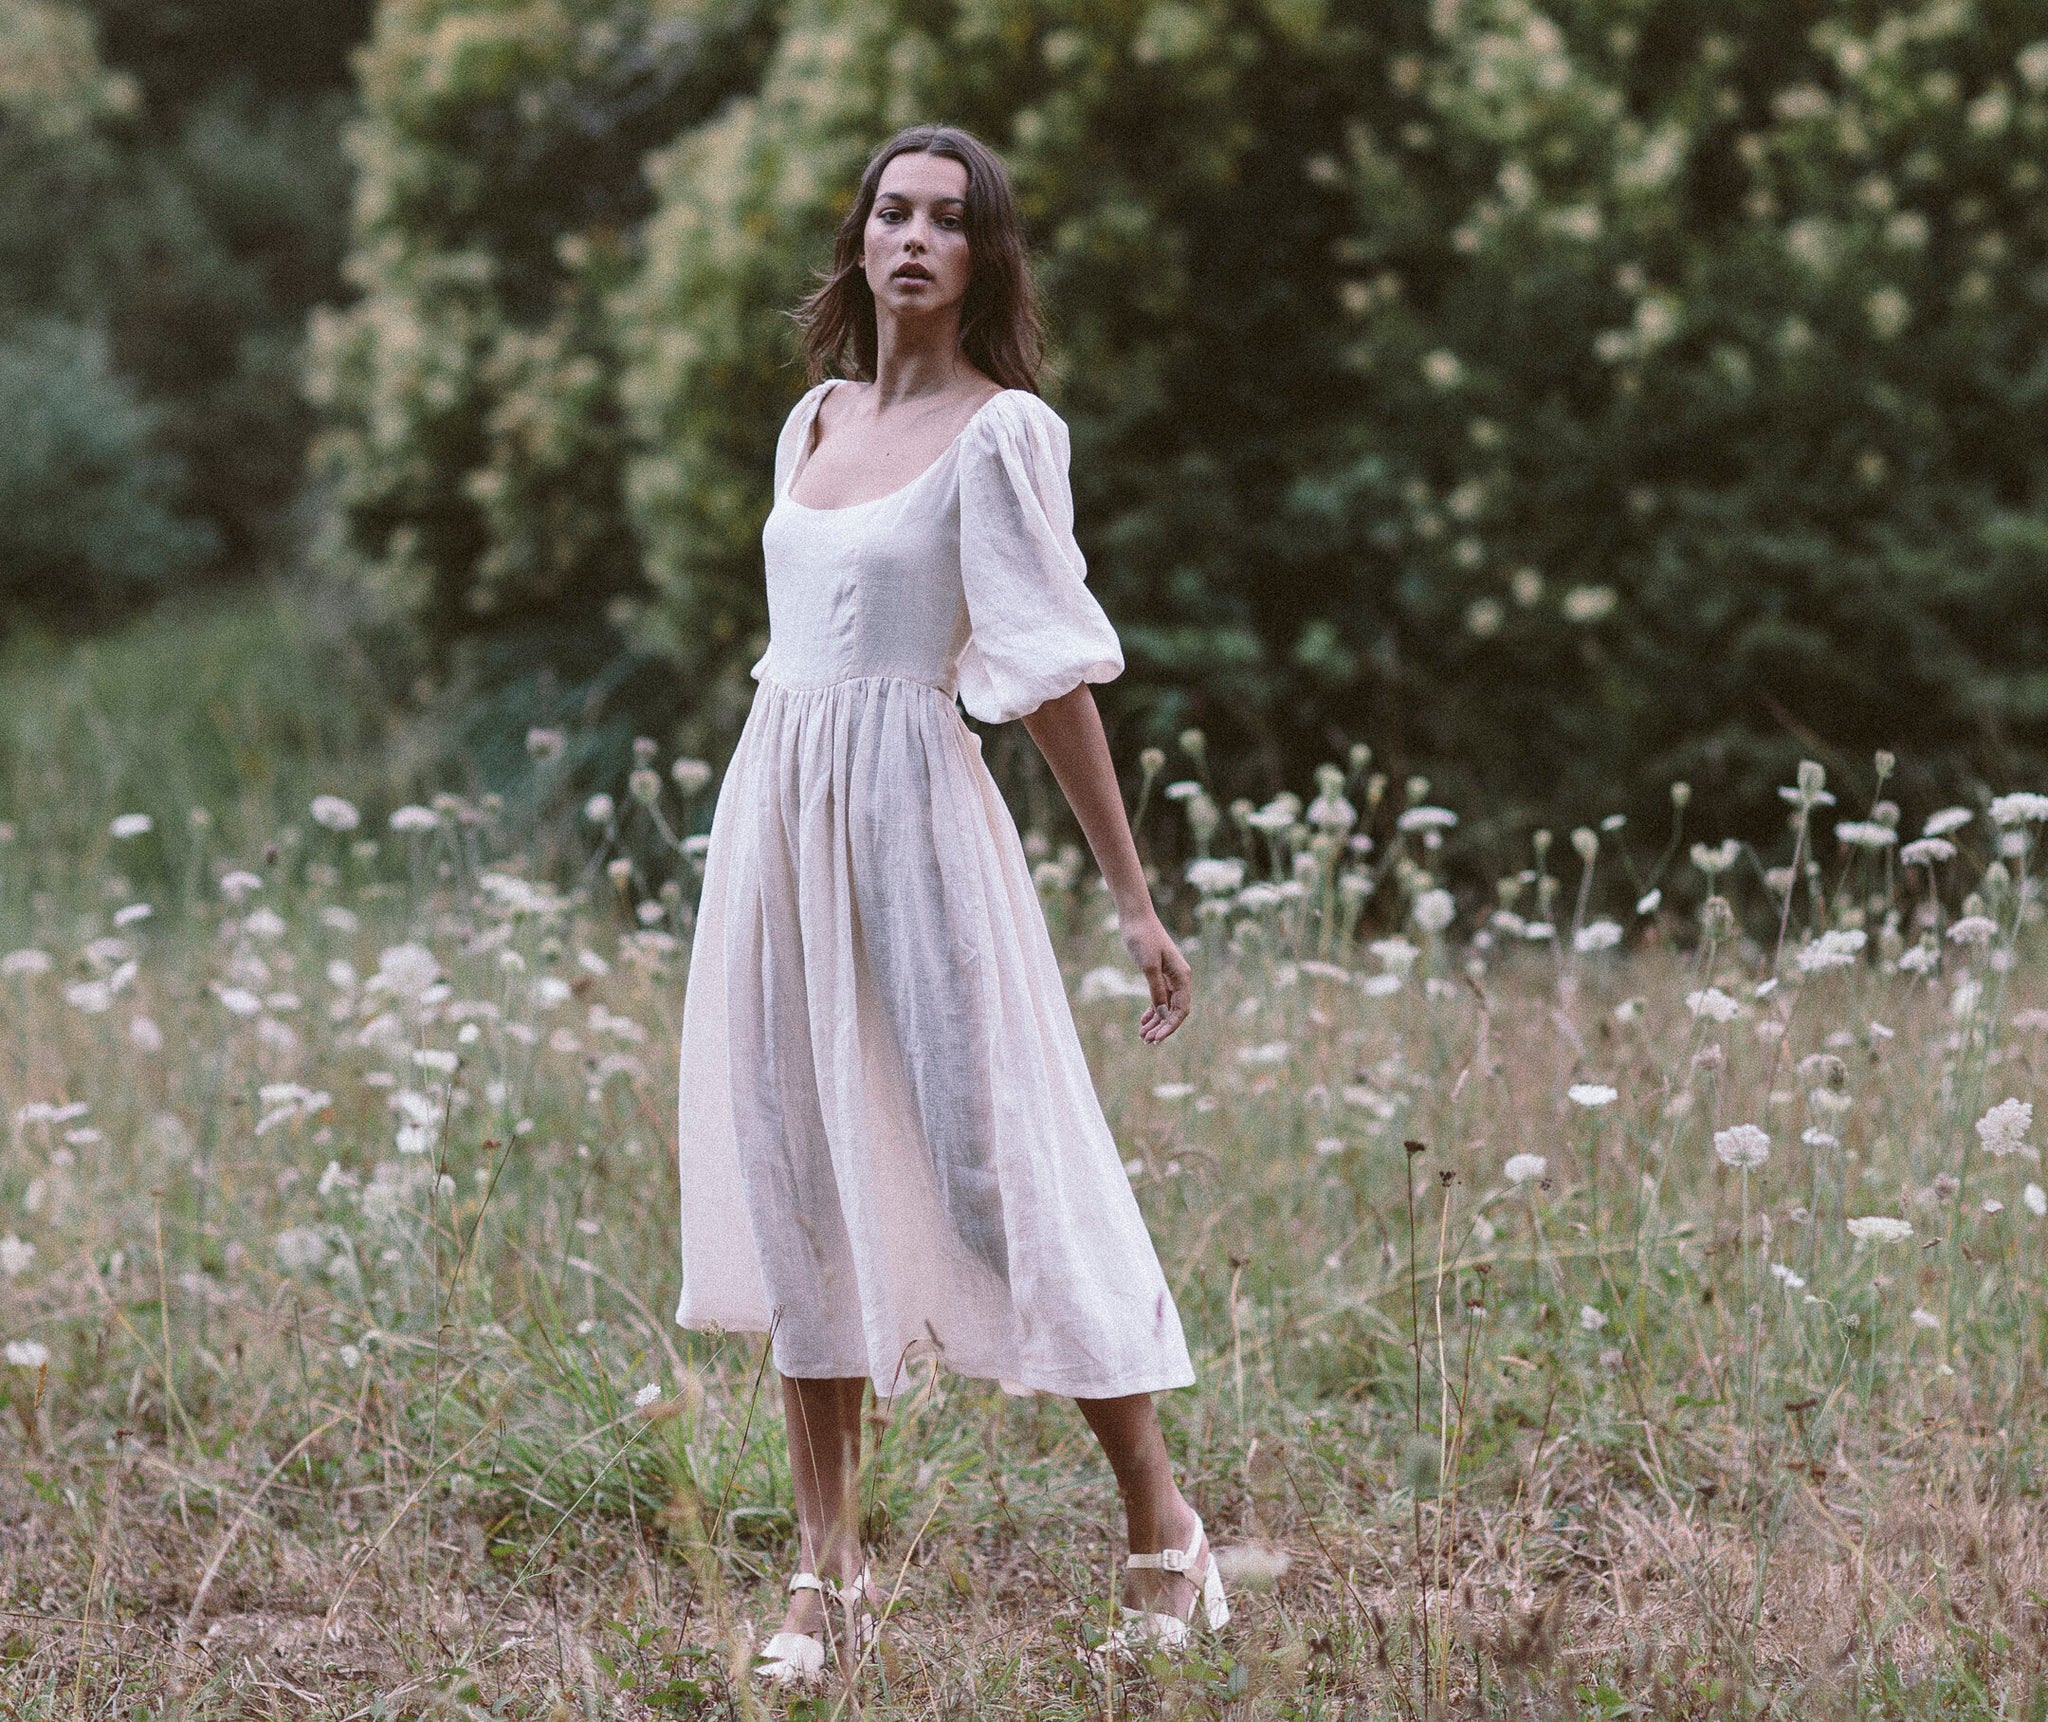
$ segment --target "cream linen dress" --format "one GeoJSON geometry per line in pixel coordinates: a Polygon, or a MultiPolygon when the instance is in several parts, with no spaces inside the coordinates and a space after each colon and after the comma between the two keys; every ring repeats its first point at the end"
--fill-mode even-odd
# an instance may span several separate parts
{"type": "Polygon", "coordinates": [[[1073,531],[1066,424],[1037,395],[1013,389],[989,398],[934,464],[887,497],[819,510],[790,499],[828,382],[804,394],[781,430],[764,542],[771,644],[750,672],[760,685],[717,798],[685,996],[680,1053],[681,1325],[772,1333],[775,1365],[789,1377],[869,1377],[884,1397],[911,1384],[910,1365],[935,1353],[949,1370],[1069,1396],[1108,1397],[1187,1385],[1194,1377],[1177,1312],[1091,1081],[1017,828],[954,701],[985,722],[1004,722],[1124,667],[1117,636],[1090,591],[1073,531]]]}

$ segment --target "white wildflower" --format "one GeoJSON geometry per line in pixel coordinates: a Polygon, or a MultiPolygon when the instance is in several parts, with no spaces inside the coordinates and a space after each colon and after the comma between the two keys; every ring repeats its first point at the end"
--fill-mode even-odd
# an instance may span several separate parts
{"type": "Polygon", "coordinates": [[[1975,816],[1971,809],[1953,806],[1938,811],[1931,815],[1923,825],[1922,837],[1935,838],[1946,837],[1971,822],[1975,816]]]}
{"type": "Polygon", "coordinates": [[[1984,915],[1969,915],[1958,919],[1949,929],[1948,936],[1951,941],[1961,944],[1985,944],[1995,937],[1998,930],[1996,922],[1984,915]]]}
{"type": "Polygon", "coordinates": [[[1743,1008],[1739,1002],[1716,987],[1711,987],[1690,993],[1686,997],[1687,1008],[1696,1017],[1703,1017],[1718,1024],[1725,1024],[1734,1018],[1743,1008]]]}
{"type": "Polygon", "coordinates": [[[1575,949],[1582,954],[1612,948],[1621,942],[1623,931],[1617,922],[1606,919],[1600,919],[1586,925],[1576,933],[1574,941],[1575,949]]]}
{"type": "Polygon", "coordinates": [[[242,921],[242,930],[249,936],[272,940],[282,937],[287,932],[287,925],[283,918],[274,911],[266,907],[257,909],[242,921]]]}
{"type": "Polygon", "coordinates": [[[54,959],[47,952],[33,948],[21,948],[0,956],[0,977],[9,979],[34,977],[49,972],[54,965],[54,959]]]}
{"type": "Polygon", "coordinates": [[[1412,912],[1413,920],[1425,933],[1434,934],[1440,933],[1449,926],[1455,915],[1455,902],[1450,892],[1441,888],[1434,888],[1420,894],[1415,901],[1412,912]]]}
{"type": "Polygon", "coordinates": [[[1185,1082],[1168,1082],[1155,1085],[1152,1090],[1154,1097],[1161,1100],[1175,1100],[1187,1098],[1195,1093],[1194,1084],[1185,1082]]]}
{"type": "Polygon", "coordinates": [[[1846,821],[1835,824],[1835,836],[1838,842],[1846,846],[1873,849],[1886,847],[1896,842],[1896,832],[1891,828],[1873,821],[1846,821]]]}
{"type": "Polygon", "coordinates": [[[1992,820],[2000,826],[2048,821],[2048,794],[2018,792],[1993,799],[1990,811],[1992,820]]]}
{"type": "Polygon", "coordinates": [[[0,1275],[12,1280],[27,1271],[32,1264],[36,1251],[35,1244],[23,1242],[11,1232],[0,1238],[0,1275]]]}
{"type": "Polygon", "coordinates": [[[1226,894],[1237,891],[1243,884],[1245,868],[1243,860],[1235,858],[1201,858],[1190,863],[1185,874],[1186,880],[1204,895],[1226,894]]]}
{"type": "Polygon", "coordinates": [[[310,807],[311,816],[316,824],[334,832],[345,833],[357,829],[362,820],[357,808],[341,797],[324,794],[314,798],[310,807]]]}
{"type": "Polygon", "coordinates": [[[1976,1123],[1974,1128],[1984,1151],[1994,1157],[2003,1157],[2024,1148],[2026,1135],[2031,1126],[2033,1109],[2031,1104],[2015,1098],[2009,1098],[1989,1109],[1976,1123]]]}
{"type": "Polygon", "coordinates": [[[1407,808],[1396,820],[1396,828],[1403,833],[1433,830],[1444,830],[1456,827],[1459,815],[1449,809],[1428,805],[1407,808]]]}
{"type": "Polygon", "coordinates": [[[1089,970],[1082,976],[1077,995],[1083,1003],[1118,998],[1150,998],[1150,987],[1144,976],[1112,965],[1106,965],[1089,970]]]}
{"type": "Polygon", "coordinates": [[[1574,1103],[1589,1110],[1596,1110],[1605,1107],[1618,1098],[1618,1092],[1614,1087],[1596,1083],[1579,1083],[1571,1086],[1567,1091],[1569,1099],[1574,1103]]]}
{"type": "Polygon", "coordinates": [[[150,815],[143,813],[127,813],[115,817],[110,823],[109,832],[112,837],[121,840],[133,839],[148,834],[153,828],[153,820],[150,815]]]}
{"type": "Polygon", "coordinates": [[[245,988],[229,987],[218,989],[216,995],[222,1006],[236,1016],[246,1018],[255,1016],[263,1010],[262,998],[245,988]]]}
{"type": "Polygon", "coordinates": [[[674,761],[671,767],[671,777],[685,797],[693,796],[709,785],[713,774],[711,766],[701,759],[683,757],[674,761]]]}
{"type": "Polygon", "coordinates": [[[1690,858],[1697,869],[1711,877],[1734,866],[1740,855],[1740,844],[1732,837],[1713,847],[1700,843],[1692,844],[1690,858]]]}
{"type": "Polygon", "coordinates": [[[416,943],[410,942],[387,948],[380,953],[379,964],[373,983],[379,990],[386,990],[408,999],[419,999],[440,977],[440,965],[430,950],[416,943]]]}
{"type": "Polygon", "coordinates": [[[1922,837],[1906,844],[1900,849],[1900,861],[1906,865],[1930,867],[1953,859],[1958,851],[1954,843],[1943,837],[1922,837]]]}
{"type": "Polygon", "coordinates": [[[1586,1332],[1598,1332],[1607,1325],[1608,1318],[1604,1312],[1591,1305],[1582,1305],[1578,1318],[1580,1327],[1586,1332]]]}
{"type": "Polygon", "coordinates": [[[1861,929],[1830,929],[1800,948],[1795,957],[1796,966],[1803,973],[1816,973],[1838,968],[1852,966],[1867,943],[1867,934],[1861,929]]]}
{"type": "Polygon", "coordinates": [[[2022,1201],[2028,1211],[2037,1217],[2048,1217],[2048,1193],[2038,1184],[2030,1182],[2023,1188],[2022,1201]]]}
{"type": "Polygon", "coordinates": [[[393,831],[403,833],[422,833],[436,829],[440,823],[440,815],[431,808],[414,804],[407,804],[393,811],[389,819],[389,826],[393,831]]]}
{"type": "Polygon", "coordinates": [[[1938,947],[1928,944],[1920,944],[1902,953],[1898,960],[1898,967],[1905,972],[1915,974],[1931,972],[1939,966],[1940,956],[1938,947]]]}
{"type": "Polygon", "coordinates": [[[229,901],[237,903],[250,892],[262,888],[263,882],[260,877],[244,869],[233,869],[222,875],[218,882],[218,888],[229,901]]]}
{"type": "Polygon", "coordinates": [[[1397,935],[1372,942],[1368,948],[1370,952],[1389,971],[1404,973],[1410,969],[1420,954],[1419,949],[1406,939],[1397,935]]]}
{"type": "Polygon", "coordinates": [[[1788,1292],[1804,1290],[1807,1282],[1788,1265],[1780,1263],[1770,1263],[1769,1272],[1783,1285],[1788,1292]]]}
{"type": "Polygon", "coordinates": [[[1542,1177],[1547,1167],[1547,1160],[1544,1156],[1519,1152],[1504,1163],[1503,1174],[1511,1185],[1520,1185],[1542,1177]]]}
{"type": "Polygon", "coordinates": [[[307,1272],[316,1273],[325,1269],[333,1253],[320,1233],[308,1227],[299,1226],[288,1229],[275,1237],[273,1248],[279,1264],[286,1272],[295,1273],[307,1272]]]}
{"type": "Polygon", "coordinates": [[[1846,1228],[1852,1237],[1861,1242],[1902,1242],[1914,1236],[1914,1229],[1911,1223],[1903,1219],[1884,1215],[1847,1218],[1846,1228]]]}
{"type": "Polygon", "coordinates": [[[1727,1166],[1744,1171],[1753,1170],[1765,1164],[1769,1157],[1771,1145],[1768,1133],[1753,1124],[1742,1124],[1714,1132],[1713,1145],[1717,1157],[1727,1166]]]}
{"type": "Polygon", "coordinates": [[[15,1340],[7,1342],[0,1354],[9,1365],[19,1368],[41,1370],[49,1364],[51,1355],[46,1344],[36,1340],[15,1340]]]}
{"type": "Polygon", "coordinates": [[[1924,1307],[1916,1307],[1911,1313],[1909,1318],[1914,1326],[1928,1330],[1938,1330],[1940,1326],[1940,1319],[1924,1307]]]}
{"type": "Polygon", "coordinates": [[[1291,1043],[1281,1040],[1261,1044],[1245,1046],[1238,1049],[1235,1055],[1239,1062],[1252,1065],[1271,1065],[1284,1062],[1291,1051],[1291,1043]]]}

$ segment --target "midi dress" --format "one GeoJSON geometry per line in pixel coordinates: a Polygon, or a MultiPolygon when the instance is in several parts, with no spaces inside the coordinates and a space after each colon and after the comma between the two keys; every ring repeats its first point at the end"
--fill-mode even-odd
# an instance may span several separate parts
{"type": "Polygon", "coordinates": [[[928,1357],[955,1373],[1061,1395],[1098,1399],[1188,1385],[1195,1379],[1177,1311],[1091,1079],[1019,833],[955,700],[980,721],[999,724],[1124,667],[1117,635],[1090,590],[1073,529],[1067,426],[1035,393],[1009,388],[986,401],[932,466],[886,497],[820,510],[791,499],[828,381],[797,402],[777,439],[773,505],[763,532],[770,642],[749,673],[759,685],[716,799],[685,993],[680,1048],[681,1326],[771,1334],[775,1366],[791,1377],[868,1377],[885,1398],[920,1381],[928,1357]]]}

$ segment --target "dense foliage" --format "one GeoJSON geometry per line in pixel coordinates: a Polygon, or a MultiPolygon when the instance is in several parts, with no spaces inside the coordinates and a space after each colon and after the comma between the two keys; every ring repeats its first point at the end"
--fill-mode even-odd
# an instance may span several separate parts
{"type": "Polygon", "coordinates": [[[980,131],[1013,163],[1057,338],[1048,392],[1073,425],[1082,540],[1131,662],[1107,693],[1128,742],[1201,722],[1257,789],[1357,739],[1497,807],[1644,808],[1677,775],[1722,809],[1767,810],[1791,755],[1908,747],[1926,780],[2007,782],[2047,741],[2038,601],[2048,574],[2038,439],[2048,126],[2048,41],[2032,8],[2006,0],[1780,5],[1592,0],[1548,14],[1522,0],[1128,0],[1081,9],[1052,0],[955,7],[882,0],[798,0],[775,21],[706,6],[683,47],[645,48],[664,14],[618,3],[527,11],[411,2],[382,10],[355,256],[369,298],[331,334],[325,377],[356,554],[443,636],[606,614],[687,673],[678,727],[706,747],[733,733],[763,625],[757,543],[774,429],[801,386],[787,310],[812,278],[868,148],[901,122],[942,117],[980,131]],[[712,58],[691,101],[651,102],[605,135],[657,143],[647,224],[624,148],[596,162],[571,154],[523,201],[489,116],[519,102],[517,136],[543,156],[566,107],[603,114],[642,49],[677,79],[712,58]],[[531,224],[515,233],[458,212],[517,203],[531,224]]]}
{"type": "Polygon", "coordinates": [[[504,685],[539,666],[607,688],[621,649],[607,606],[639,586],[639,554],[620,491],[628,440],[617,402],[619,361],[607,301],[634,269],[638,230],[651,204],[642,158],[745,83],[770,37],[766,8],[675,0],[530,0],[399,0],[383,7],[362,62],[364,110],[348,146],[359,174],[350,278],[360,297],[316,323],[312,388],[332,417],[320,454],[341,506],[330,555],[444,647],[465,641],[485,683],[504,685]]]}
{"type": "Polygon", "coordinates": [[[115,0],[97,8],[45,0],[0,0],[0,364],[11,405],[31,428],[7,454],[8,503],[33,498],[33,519],[9,511],[0,578],[0,630],[26,616],[65,624],[98,618],[137,594],[169,590],[192,576],[244,571],[278,552],[301,477],[308,416],[300,397],[297,358],[305,309],[334,291],[345,226],[338,125],[345,101],[345,41],[367,12],[364,4],[146,6],[115,0]]]}

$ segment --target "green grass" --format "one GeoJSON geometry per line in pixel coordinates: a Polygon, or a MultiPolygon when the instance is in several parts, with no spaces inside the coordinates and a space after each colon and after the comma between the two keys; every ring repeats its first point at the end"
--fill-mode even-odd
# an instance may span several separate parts
{"type": "MultiPolygon", "coordinates": [[[[765,1714],[968,1717],[2042,1716],[2048,1580],[2040,1407],[2048,1318],[2035,1154],[1984,1155],[1974,1126],[1997,1101],[2040,1097],[2045,963],[2027,855],[1992,862],[1999,830],[1977,809],[1934,898],[1885,851],[1841,849],[1818,814],[1809,837],[1826,871],[1785,910],[1754,872],[1716,875],[1738,914],[1634,911],[1652,865],[1583,839],[1502,880],[1507,915],[1430,930],[1441,859],[1358,759],[1325,775],[1372,831],[1367,854],[1276,803],[1269,827],[1223,814],[1213,844],[1269,891],[1160,889],[1198,964],[1197,1013],[1160,1049],[1142,1045],[1093,883],[1030,836],[1096,1081],[1179,1301],[1201,1380],[1162,1406],[1184,1483],[1235,1566],[1238,1620],[1184,1667],[1106,1672],[1088,1652],[1107,1625],[1119,1525],[1111,1484],[1072,1405],[921,1375],[881,1423],[863,1485],[878,1566],[903,1582],[883,1657],[853,1686],[765,1714]],[[1746,1176],[1716,1158],[1714,1134],[1747,1122],[1768,1132],[1770,1159],[1746,1176]],[[1832,967],[1798,958],[1825,929],[1866,935],[1832,967]],[[1906,1218],[1910,1240],[1857,1243],[1847,1220],[1906,1218]],[[1980,912],[1982,943],[1947,935],[1980,912]]],[[[500,795],[427,796],[416,730],[386,731],[374,696],[299,609],[261,606],[9,663],[44,709],[6,719],[0,951],[41,950],[0,982],[0,1340],[47,1347],[48,1367],[0,1366],[0,1696],[20,1717],[725,1716],[765,1713],[735,1672],[776,1612],[795,1541],[776,1399],[756,1338],[675,1330],[674,1066],[695,865],[619,787],[616,821],[590,820],[547,765],[500,795]],[[314,792],[435,805],[432,831],[326,831],[305,817],[314,792]],[[450,991],[409,1003],[400,981],[405,942],[430,949],[450,991]],[[105,828],[123,810],[156,816],[157,875],[105,828]],[[419,1096],[426,1152],[401,1151],[399,1091],[419,1096]],[[522,906],[486,873],[552,883],[522,906]],[[66,806],[55,792],[97,759],[104,775],[66,806]],[[155,893],[160,913],[116,928],[114,910],[155,893]]],[[[668,832],[703,817],[663,783],[668,832]]],[[[1667,895],[1712,881],[1667,868],[1667,895]]]]}

